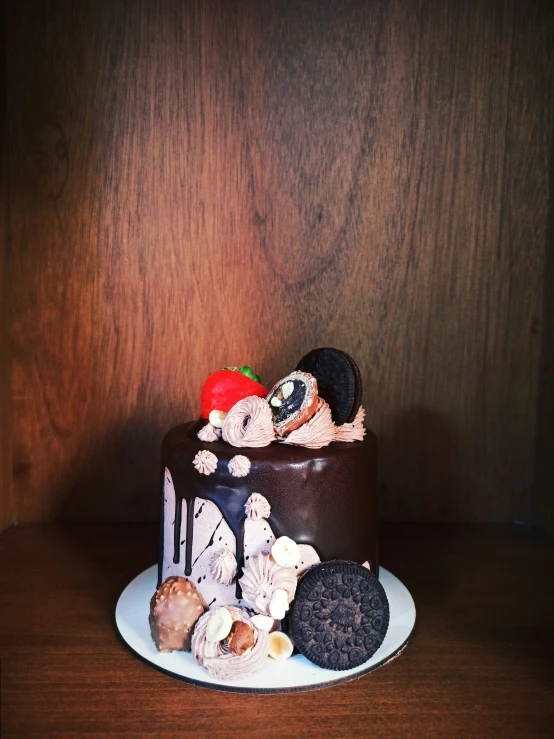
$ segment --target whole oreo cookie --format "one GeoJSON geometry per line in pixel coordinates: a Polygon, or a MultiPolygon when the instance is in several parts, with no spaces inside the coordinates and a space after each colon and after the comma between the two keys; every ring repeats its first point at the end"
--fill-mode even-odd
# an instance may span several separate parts
{"type": "Polygon", "coordinates": [[[316,378],[318,386],[318,393],[329,404],[334,423],[338,426],[353,421],[360,406],[362,393],[362,388],[360,372],[353,359],[343,351],[331,348],[322,348],[313,350],[300,360],[297,370],[311,374],[316,378]]]}
{"type": "Polygon", "coordinates": [[[388,600],[384,589],[376,577],[363,566],[351,562],[338,560],[314,565],[300,581],[291,609],[290,620],[291,633],[295,646],[311,662],[323,668],[340,671],[357,667],[370,659],[382,643],[387,632],[390,617],[388,600]]]}

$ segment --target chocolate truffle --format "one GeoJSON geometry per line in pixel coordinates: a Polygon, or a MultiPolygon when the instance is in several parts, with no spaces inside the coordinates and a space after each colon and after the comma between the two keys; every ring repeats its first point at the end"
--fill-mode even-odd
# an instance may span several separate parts
{"type": "Polygon", "coordinates": [[[160,652],[170,652],[174,650],[191,651],[191,631],[198,618],[204,613],[206,606],[200,594],[194,584],[182,577],[169,577],[158,589],[152,598],[150,604],[150,615],[149,620],[152,638],[160,652]]]}

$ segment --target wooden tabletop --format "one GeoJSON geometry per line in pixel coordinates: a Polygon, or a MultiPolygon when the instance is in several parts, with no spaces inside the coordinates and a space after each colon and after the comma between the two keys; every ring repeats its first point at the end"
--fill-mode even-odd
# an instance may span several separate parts
{"type": "Polygon", "coordinates": [[[327,690],[310,693],[259,696],[216,692],[189,686],[157,672],[132,655],[117,636],[113,616],[116,601],[125,584],[157,559],[157,529],[152,525],[50,526],[11,529],[0,538],[0,637],[3,737],[127,737],[132,738],[197,736],[220,738],[342,737],[403,738],[465,737],[503,739],[554,736],[554,587],[554,542],[527,528],[498,525],[386,524],[381,529],[382,562],[409,587],[417,606],[417,625],[410,644],[397,660],[361,679],[327,690]]]}

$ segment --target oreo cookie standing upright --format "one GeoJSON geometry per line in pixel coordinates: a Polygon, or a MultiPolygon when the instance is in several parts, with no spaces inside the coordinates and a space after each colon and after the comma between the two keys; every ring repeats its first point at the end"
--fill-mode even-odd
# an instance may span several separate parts
{"type": "Polygon", "coordinates": [[[311,374],[316,378],[318,386],[318,393],[329,404],[334,423],[338,426],[353,421],[360,406],[362,394],[361,376],[358,367],[352,358],[343,351],[332,348],[319,348],[311,351],[300,360],[297,370],[311,374]]]}
{"type": "Polygon", "coordinates": [[[351,423],[353,422],[361,405],[363,389],[361,374],[358,366],[352,357],[343,351],[342,353],[346,356],[350,363],[351,368],[355,376],[356,380],[355,385],[356,387],[353,407],[349,416],[346,422],[351,423]]]}

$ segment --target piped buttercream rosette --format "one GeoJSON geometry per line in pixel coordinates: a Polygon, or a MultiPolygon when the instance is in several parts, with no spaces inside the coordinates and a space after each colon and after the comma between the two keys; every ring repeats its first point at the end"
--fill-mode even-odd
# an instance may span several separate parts
{"type": "Polygon", "coordinates": [[[213,555],[210,565],[210,571],[215,581],[224,585],[231,585],[235,577],[237,570],[237,564],[235,554],[230,550],[225,548],[213,555]]]}
{"type": "Polygon", "coordinates": [[[216,679],[231,680],[244,678],[254,673],[262,667],[268,657],[269,649],[269,636],[268,632],[257,630],[245,610],[232,606],[227,607],[233,621],[242,621],[252,628],[254,632],[254,643],[253,647],[240,656],[231,652],[224,641],[209,642],[206,637],[207,626],[212,614],[209,610],[197,621],[192,638],[192,653],[197,663],[206,668],[211,677],[216,679]]]}
{"type": "Polygon", "coordinates": [[[214,442],[218,440],[221,436],[221,429],[214,426],[209,422],[198,431],[197,436],[201,441],[208,442],[214,442]]]}
{"type": "Polygon", "coordinates": [[[245,512],[248,519],[252,521],[256,521],[269,518],[271,511],[271,506],[265,497],[257,493],[253,493],[248,499],[245,505],[245,512]]]}
{"type": "Polygon", "coordinates": [[[222,433],[223,440],[235,447],[263,447],[268,445],[276,438],[271,410],[265,399],[255,396],[251,396],[241,400],[234,405],[227,415],[223,424],[222,433]]]}
{"type": "Polygon", "coordinates": [[[259,614],[270,615],[271,600],[276,590],[286,591],[289,603],[293,600],[297,585],[297,577],[295,567],[284,567],[276,563],[271,553],[262,552],[257,556],[251,557],[243,571],[243,575],[239,580],[244,602],[259,614]]]}
{"type": "Polygon", "coordinates": [[[243,455],[234,455],[229,462],[228,468],[232,476],[237,477],[244,477],[248,475],[250,471],[251,465],[249,458],[243,455]]]}
{"type": "Polygon", "coordinates": [[[216,455],[209,451],[205,450],[200,450],[193,459],[193,465],[200,474],[209,475],[216,471],[218,461],[216,455]]]}

